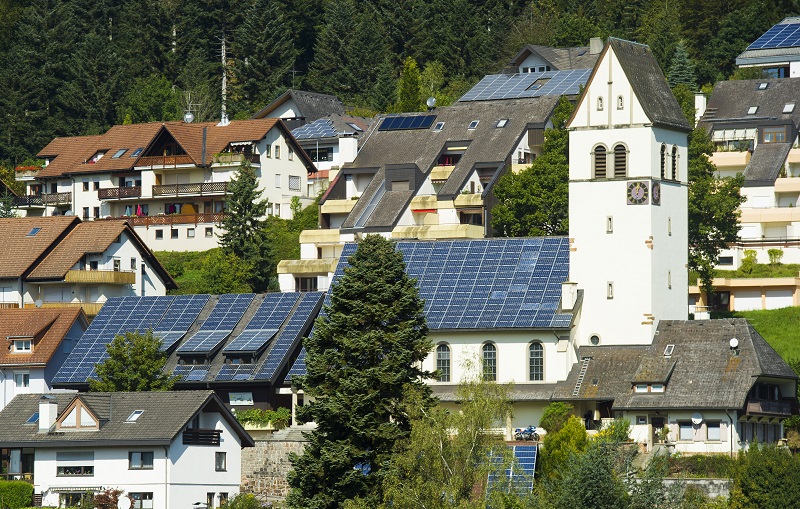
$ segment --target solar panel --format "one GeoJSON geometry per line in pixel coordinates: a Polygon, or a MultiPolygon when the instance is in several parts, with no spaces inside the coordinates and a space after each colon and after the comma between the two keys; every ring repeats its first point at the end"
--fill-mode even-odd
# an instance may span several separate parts
{"type": "Polygon", "coordinates": [[[337,137],[338,133],[331,119],[325,118],[321,118],[312,122],[296,128],[292,130],[292,134],[297,140],[306,139],[329,138],[337,137]]]}
{"type": "Polygon", "coordinates": [[[278,331],[277,329],[256,329],[254,330],[245,330],[223,349],[223,353],[254,353],[260,350],[273,338],[278,331]]]}
{"type": "Polygon", "coordinates": [[[254,298],[255,294],[226,294],[221,296],[208,317],[198,331],[186,340],[176,351],[180,354],[207,354],[215,351],[230,335],[254,298]]]}
{"type": "Polygon", "coordinates": [[[220,370],[215,378],[218,381],[236,381],[247,380],[251,378],[256,366],[253,364],[225,364],[220,370]]]}
{"type": "Polygon", "coordinates": [[[319,306],[324,296],[322,292],[307,292],[302,294],[301,298],[288,322],[280,333],[267,354],[266,360],[254,378],[264,380],[270,380],[277,374],[278,370],[292,352],[293,347],[299,341],[304,330],[313,319],[314,312],[319,306]]]}
{"type": "Polygon", "coordinates": [[[227,339],[231,332],[227,330],[200,330],[193,335],[182,345],[176,350],[180,354],[207,354],[214,351],[227,339]]]}
{"type": "MultiPolygon", "coordinates": [[[[523,495],[532,492],[535,473],[535,469],[538,452],[538,445],[517,445],[508,446],[511,450],[513,461],[506,468],[495,468],[488,474],[487,491],[494,489],[501,489],[523,495]]],[[[501,467],[503,460],[496,453],[490,459],[497,467],[501,467]]]]}
{"type": "Polygon", "coordinates": [[[306,375],[306,371],[305,362],[306,352],[303,346],[294,363],[290,369],[288,373],[288,378],[290,379],[294,376],[301,376],[306,375]]]}
{"type": "MultiPolygon", "coordinates": [[[[396,247],[403,253],[408,275],[418,280],[419,296],[425,300],[425,310],[428,326],[431,330],[513,328],[569,328],[572,318],[571,314],[556,314],[561,297],[561,283],[567,279],[569,267],[569,243],[567,238],[559,237],[544,238],[492,239],[423,242],[419,241],[402,241],[396,247]]],[[[334,275],[333,282],[341,278],[347,259],[355,250],[356,244],[346,244],[334,275]]]]}
{"type": "Polygon", "coordinates": [[[536,73],[502,74],[487,75],[477,84],[459,99],[460,102],[538,97],[545,96],[578,95],[581,87],[587,83],[592,69],[573,69],[575,70],[551,71],[536,73]]]}
{"type": "Polygon", "coordinates": [[[224,348],[223,353],[246,352],[256,353],[263,348],[270,339],[276,334],[298,300],[301,294],[297,292],[289,293],[272,293],[265,296],[258,309],[241,334],[235,338],[224,348]]]}
{"type": "Polygon", "coordinates": [[[772,27],[755,41],[748,46],[747,50],[787,48],[800,46],[800,18],[790,18],[772,27]]]}
{"type": "Polygon", "coordinates": [[[378,128],[379,131],[401,130],[424,129],[428,129],[433,123],[437,115],[401,115],[399,116],[393,116],[385,117],[378,128]]]}
{"type": "Polygon", "coordinates": [[[193,369],[187,373],[184,377],[184,381],[201,381],[205,378],[208,373],[208,369],[193,369]]]}

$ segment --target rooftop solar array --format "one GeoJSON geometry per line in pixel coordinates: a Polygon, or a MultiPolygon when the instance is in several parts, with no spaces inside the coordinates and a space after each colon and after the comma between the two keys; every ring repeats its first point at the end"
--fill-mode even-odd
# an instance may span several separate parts
{"type": "Polygon", "coordinates": [[[312,122],[296,128],[292,130],[292,134],[296,140],[306,139],[329,138],[337,137],[337,132],[332,121],[327,118],[321,118],[312,122]]]}
{"type": "Polygon", "coordinates": [[[304,292],[295,311],[269,351],[267,358],[254,378],[262,380],[272,380],[282,363],[291,352],[292,347],[300,340],[303,330],[314,317],[314,312],[319,306],[325,294],[321,292],[304,292]]]}
{"type": "Polygon", "coordinates": [[[218,373],[215,380],[220,381],[238,381],[251,379],[257,365],[251,364],[225,364],[218,373]]]}
{"type": "Polygon", "coordinates": [[[306,352],[304,346],[298,355],[298,356],[289,371],[287,378],[290,379],[294,376],[302,376],[306,375],[306,371],[305,362],[306,352]]]}
{"type": "Polygon", "coordinates": [[[747,50],[767,49],[788,48],[800,46],[800,18],[790,18],[780,23],[775,25],[751,44],[748,46],[747,50]]]}
{"type": "Polygon", "coordinates": [[[574,70],[552,71],[537,73],[500,74],[486,76],[463,96],[459,100],[460,102],[528,98],[544,96],[578,95],[581,87],[588,82],[592,69],[575,69],[574,70]]]}
{"type": "Polygon", "coordinates": [[[197,319],[200,313],[209,300],[210,295],[180,295],[175,298],[172,304],[160,321],[154,328],[154,335],[161,338],[163,342],[162,348],[169,351],[173,346],[179,342],[197,319]]]}
{"type": "Polygon", "coordinates": [[[262,349],[271,338],[276,334],[283,323],[300,297],[300,293],[272,293],[265,296],[257,311],[244,330],[224,348],[223,353],[255,353],[262,349]]]}
{"type": "MultiPolygon", "coordinates": [[[[425,300],[425,312],[428,326],[431,330],[514,328],[535,329],[568,328],[573,320],[570,313],[558,313],[561,296],[561,283],[567,280],[569,269],[569,240],[565,237],[542,237],[538,238],[455,240],[457,241],[413,241],[397,242],[397,248],[403,253],[408,275],[417,279],[420,297],[425,300]]],[[[334,278],[334,283],[341,277],[348,258],[356,249],[356,243],[345,244],[334,278]]]]}
{"type": "Polygon", "coordinates": [[[209,366],[205,365],[194,366],[192,365],[178,365],[173,371],[173,375],[180,375],[184,381],[201,381],[205,379],[208,374],[209,366]]]}
{"type": "Polygon", "coordinates": [[[428,129],[433,123],[436,118],[436,115],[403,115],[399,116],[388,116],[383,119],[378,129],[380,131],[399,130],[428,129]]]}
{"type": "Polygon", "coordinates": [[[520,494],[530,493],[533,488],[533,482],[535,474],[535,468],[538,450],[537,445],[516,445],[514,446],[509,446],[512,451],[514,461],[509,467],[504,470],[502,474],[494,472],[488,475],[487,491],[499,486],[504,486],[513,491],[520,494]]]}
{"type": "Polygon", "coordinates": [[[157,297],[117,297],[108,299],[97,316],[92,322],[53,379],[53,383],[84,383],[94,375],[94,365],[107,358],[106,346],[119,334],[130,332],[145,332],[154,328],[162,319],[175,297],[171,296],[159,296],[157,297]]]}
{"type": "Polygon", "coordinates": [[[215,351],[228,337],[241,319],[254,297],[254,294],[227,294],[221,296],[208,317],[198,331],[177,348],[178,353],[189,354],[207,354],[215,351]]]}

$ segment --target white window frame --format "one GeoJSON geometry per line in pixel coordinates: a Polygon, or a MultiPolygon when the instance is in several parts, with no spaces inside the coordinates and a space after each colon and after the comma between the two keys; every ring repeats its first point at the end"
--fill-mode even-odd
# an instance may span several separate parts
{"type": "Polygon", "coordinates": [[[33,341],[30,339],[15,339],[13,343],[13,349],[14,353],[32,353],[33,349],[33,341]]]}

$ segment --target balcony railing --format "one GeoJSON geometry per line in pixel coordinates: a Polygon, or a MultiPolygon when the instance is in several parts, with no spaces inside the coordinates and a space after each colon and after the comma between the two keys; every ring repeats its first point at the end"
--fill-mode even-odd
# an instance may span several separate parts
{"type": "MultiPolygon", "coordinates": [[[[63,302],[46,302],[41,305],[42,308],[69,308],[78,307],[82,308],[85,314],[89,316],[96,316],[99,312],[104,304],[104,302],[98,303],[63,302]]],[[[23,306],[26,308],[33,308],[37,307],[35,303],[27,303],[23,306]]]]}
{"type": "Polygon", "coordinates": [[[215,154],[212,159],[213,163],[223,165],[238,165],[246,160],[253,164],[260,164],[260,155],[256,154],[225,153],[224,153],[215,154]]]}
{"type": "Polygon", "coordinates": [[[20,207],[43,206],[48,205],[53,205],[70,204],[72,196],[70,192],[62,192],[60,193],[55,193],[27,196],[14,197],[14,202],[15,206],[20,207]]]}
{"type": "Polygon", "coordinates": [[[14,309],[19,308],[19,304],[16,302],[0,302],[0,309],[14,309]]]}
{"type": "Polygon", "coordinates": [[[136,274],[132,271],[95,270],[69,270],[65,276],[64,282],[81,283],[120,284],[135,284],[136,274]]]}
{"type": "Polygon", "coordinates": [[[790,416],[792,413],[792,403],[787,401],[752,400],[748,400],[746,407],[746,414],[765,414],[790,416]]]}
{"type": "Polygon", "coordinates": [[[106,218],[104,219],[113,219],[117,220],[122,219],[128,221],[131,226],[143,226],[147,227],[177,224],[221,223],[226,215],[225,213],[203,213],[199,214],[180,214],[166,215],[144,216],[126,216],[106,218]]]}
{"type": "Polygon", "coordinates": [[[216,446],[220,445],[221,430],[211,429],[190,429],[183,432],[183,445],[209,445],[216,446]]]}
{"type": "Polygon", "coordinates": [[[141,157],[137,162],[136,166],[139,167],[147,166],[151,167],[175,167],[179,165],[193,165],[194,162],[190,155],[175,155],[173,156],[153,156],[141,157]]]}
{"type": "Polygon", "coordinates": [[[32,471],[29,473],[4,473],[0,474],[0,479],[8,481],[16,480],[19,481],[24,481],[33,484],[34,479],[32,471]]]}
{"type": "Polygon", "coordinates": [[[141,186],[135,186],[131,187],[126,187],[104,188],[98,189],[98,199],[113,199],[136,198],[141,197],[141,186]]]}
{"type": "Polygon", "coordinates": [[[215,182],[213,183],[175,184],[165,185],[156,185],[152,186],[152,193],[153,197],[162,196],[171,196],[212,195],[227,194],[228,186],[228,182],[215,182]]]}

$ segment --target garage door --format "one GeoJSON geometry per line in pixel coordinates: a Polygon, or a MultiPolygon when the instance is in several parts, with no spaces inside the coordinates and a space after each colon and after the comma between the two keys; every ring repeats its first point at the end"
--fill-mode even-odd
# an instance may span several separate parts
{"type": "Polygon", "coordinates": [[[776,309],[793,306],[793,290],[789,289],[783,290],[771,290],[766,292],[766,309],[776,309]]]}
{"type": "Polygon", "coordinates": [[[761,294],[760,290],[757,291],[739,291],[735,293],[734,305],[736,311],[762,310],[761,294]]]}

